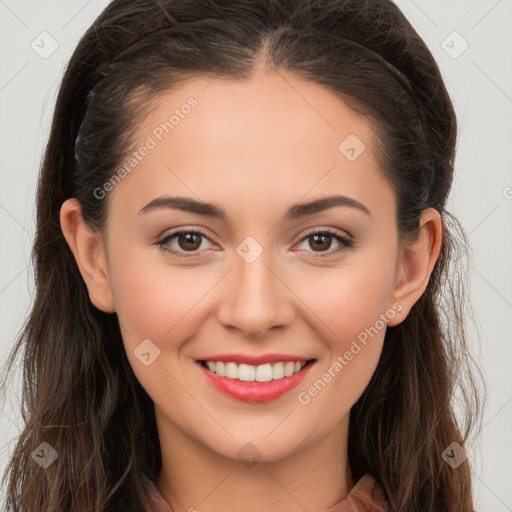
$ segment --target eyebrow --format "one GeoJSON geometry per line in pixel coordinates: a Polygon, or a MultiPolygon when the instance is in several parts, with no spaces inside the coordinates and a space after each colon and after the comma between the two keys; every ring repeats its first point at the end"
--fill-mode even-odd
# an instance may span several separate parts
{"type": "MultiPolygon", "coordinates": [[[[162,196],[153,200],[140,210],[140,214],[147,213],[153,210],[161,208],[170,208],[201,215],[223,221],[227,221],[227,214],[225,210],[215,205],[195,200],[195,199],[184,197],[178,197],[162,196]]],[[[365,205],[350,197],[341,195],[333,195],[318,199],[305,203],[296,204],[289,208],[284,216],[284,221],[296,220],[331,208],[340,206],[353,208],[365,213],[371,217],[371,213],[365,205]]]]}

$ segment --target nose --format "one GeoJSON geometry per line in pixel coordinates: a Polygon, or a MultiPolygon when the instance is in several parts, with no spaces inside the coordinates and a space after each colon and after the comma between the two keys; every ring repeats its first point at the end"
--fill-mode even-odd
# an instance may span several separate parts
{"type": "Polygon", "coordinates": [[[231,330],[235,329],[241,332],[246,339],[262,338],[268,330],[277,327],[284,327],[291,324],[295,316],[294,295],[284,277],[279,275],[279,272],[269,266],[268,261],[262,256],[250,264],[241,259],[235,263],[235,267],[228,275],[229,282],[225,285],[223,298],[218,310],[217,319],[224,327],[231,330]]]}

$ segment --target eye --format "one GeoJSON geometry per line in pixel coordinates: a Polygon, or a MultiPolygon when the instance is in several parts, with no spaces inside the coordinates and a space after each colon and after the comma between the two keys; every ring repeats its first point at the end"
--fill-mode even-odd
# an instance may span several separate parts
{"type": "MultiPolygon", "coordinates": [[[[202,248],[204,251],[203,242],[205,240],[212,243],[209,237],[203,232],[196,230],[184,230],[171,233],[155,243],[164,250],[178,257],[194,257],[194,253],[198,253],[202,248]],[[174,241],[177,245],[172,246],[174,241]]],[[[326,252],[328,256],[333,253],[337,253],[353,246],[354,242],[351,238],[333,229],[327,228],[322,230],[312,231],[302,238],[301,243],[309,241],[310,246],[321,251],[312,251],[323,253],[326,252]],[[333,237],[340,246],[334,250],[328,251],[331,247],[333,237]]],[[[315,257],[325,257],[322,253],[315,257]]]]}
{"type": "Polygon", "coordinates": [[[205,234],[200,231],[194,230],[188,230],[186,231],[181,231],[169,234],[162,239],[156,242],[156,244],[161,246],[162,250],[169,252],[179,257],[193,257],[183,253],[192,253],[197,252],[201,247],[204,238],[210,242],[212,241],[205,234]],[[175,242],[177,243],[179,250],[172,248],[170,242],[175,242]]]}
{"type": "MultiPolygon", "coordinates": [[[[354,242],[350,237],[343,235],[339,232],[329,228],[327,228],[320,231],[313,231],[306,235],[301,241],[301,243],[308,241],[309,246],[320,250],[321,253],[327,252],[327,255],[321,254],[315,257],[325,257],[344,250],[353,246],[354,242]],[[340,246],[334,250],[330,251],[326,249],[330,249],[333,237],[340,246]]],[[[312,251],[315,252],[320,252],[318,251],[312,251]]]]}

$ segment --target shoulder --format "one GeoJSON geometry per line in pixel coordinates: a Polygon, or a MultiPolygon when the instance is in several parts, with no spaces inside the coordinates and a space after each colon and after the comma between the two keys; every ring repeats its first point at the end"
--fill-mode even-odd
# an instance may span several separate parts
{"type": "Polygon", "coordinates": [[[160,492],[155,482],[147,477],[144,477],[144,479],[150,492],[150,496],[151,502],[146,504],[146,512],[173,512],[173,511],[170,505],[160,492]]]}
{"type": "Polygon", "coordinates": [[[383,489],[373,476],[368,473],[361,477],[348,494],[346,498],[327,510],[326,512],[389,512],[389,505],[383,489]]]}

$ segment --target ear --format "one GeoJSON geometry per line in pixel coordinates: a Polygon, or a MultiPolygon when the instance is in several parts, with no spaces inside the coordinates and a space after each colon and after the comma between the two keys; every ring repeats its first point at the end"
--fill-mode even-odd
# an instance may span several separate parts
{"type": "Polygon", "coordinates": [[[443,226],[441,217],[438,211],[432,208],[427,208],[422,213],[420,220],[419,232],[417,240],[413,242],[405,242],[401,248],[397,266],[397,281],[391,297],[393,302],[401,304],[402,308],[401,312],[388,322],[388,326],[397,325],[405,319],[414,305],[426,289],[433,269],[441,251],[443,238],[443,226]]]}
{"type": "Polygon", "coordinates": [[[113,296],[108,273],[107,262],[104,247],[102,234],[91,230],[83,221],[80,204],[76,198],[66,200],[62,205],[60,212],[60,224],[65,238],[73,254],[83,279],[88,289],[90,299],[93,305],[104,312],[110,313],[115,311],[113,296]]]}

